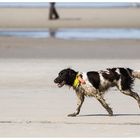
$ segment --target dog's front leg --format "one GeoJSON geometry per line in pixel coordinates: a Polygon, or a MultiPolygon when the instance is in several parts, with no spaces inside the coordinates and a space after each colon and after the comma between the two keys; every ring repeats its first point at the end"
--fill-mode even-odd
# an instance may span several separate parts
{"type": "Polygon", "coordinates": [[[77,101],[78,108],[77,106],[76,112],[73,113],[68,115],[70,117],[74,117],[79,114],[81,107],[84,101],[84,94],[83,94],[76,92],[76,94],[78,98],[78,103],[77,101]]]}

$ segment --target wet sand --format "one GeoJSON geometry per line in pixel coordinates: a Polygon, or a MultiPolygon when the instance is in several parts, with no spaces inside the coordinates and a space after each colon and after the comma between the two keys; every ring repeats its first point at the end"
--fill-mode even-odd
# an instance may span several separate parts
{"type": "Polygon", "coordinates": [[[90,59],[88,58],[97,59],[140,59],[140,54],[139,56],[140,48],[140,40],[133,40],[135,39],[129,40],[121,40],[116,39],[112,40],[86,40],[72,40],[74,39],[67,40],[51,38],[42,39],[32,38],[24,38],[18,37],[20,38],[12,37],[0,37],[0,58],[26,58],[24,59],[31,58],[43,59],[41,58],[48,59],[56,59],[61,58],[61,59],[65,58],[74,59],[79,58],[90,59]]]}
{"type": "MultiPolygon", "coordinates": [[[[113,87],[105,96],[107,101],[113,109],[114,113],[112,117],[108,116],[106,111],[101,106],[94,98],[86,98],[80,113],[77,117],[67,117],[67,114],[71,113],[75,110],[76,104],[76,97],[72,89],[66,87],[59,89],[53,82],[54,79],[59,71],[64,68],[70,67],[80,71],[99,70],[104,69],[107,67],[118,67],[116,66],[129,67],[135,69],[140,69],[140,64],[139,47],[140,43],[139,40],[100,40],[98,41],[62,40],[50,38],[46,39],[40,39],[5,37],[0,37],[0,112],[0,136],[3,137],[140,137],[140,110],[136,101],[130,97],[122,94],[113,87]]],[[[135,90],[140,94],[140,80],[136,80],[135,90]]]]}

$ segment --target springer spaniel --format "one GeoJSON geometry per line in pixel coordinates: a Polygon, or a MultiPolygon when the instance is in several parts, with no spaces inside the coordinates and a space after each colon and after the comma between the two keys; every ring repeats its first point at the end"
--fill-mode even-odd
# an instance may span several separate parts
{"type": "Polygon", "coordinates": [[[80,110],[81,107],[84,101],[85,96],[92,96],[96,98],[107,111],[111,117],[113,115],[113,111],[112,110],[106,102],[104,98],[103,99],[103,94],[111,87],[112,87],[116,86],[119,91],[126,95],[128,95],[134,98],[138,102],[139,108],[140,106],[140,98],[138,94],[132,90],[132,87],[134,83],[135,78],[136,78],[140,79],[140,71],[135,71],[129,68],[122,68],[118,67],[120,68],[107,68],[106,70],[96,71],[91,71],[84,73],[75,71],[75,70],[68,68],[61,71],[60,72],[58,75],[58,76],[54,81],[57,85],[58,83],[58,87],[62,87],[63,85],[67,85],[74,88],[75,91],[78,98],[78,106],[76,110],[77,111],[73,113],[68,115],[69,116],[75,116],[79,114],[80,110]]]}

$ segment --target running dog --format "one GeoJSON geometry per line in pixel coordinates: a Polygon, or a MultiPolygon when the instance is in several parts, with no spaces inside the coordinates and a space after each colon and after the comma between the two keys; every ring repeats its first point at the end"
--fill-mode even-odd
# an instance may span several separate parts
{"type": "Polygon", "coordinates": [[[126,95],[128,95],[134,98],[138,103],[138,104],[140,108],[140,98],[138,94],[132,90],[132,86],[133,88],[135,78],[136,78],[140,79],[140,71],[135,71],[129,68],[122,68],[118,67],[120,68],[107,68],[106,70],[96,71],[91,71],[83,73],[82,72],[78,72],[72,69],[68,68],[63,70],[59,72],[58,76],[54,81],[58,86],[59,87],[66,85],[73,88],[75,91],[78,98],[78,104],[77,102],[78,108],[77,106],[76,112],[73,113],[68,115],[73,117],[79,114],[80,112],[81,107],[84,101],[85,96],[88,96],[95,97],[107,111],[111,117],[113,115],[113,111],[112,110],[106,102],[104,98],[103,97],[104,93],[110,88],[115,86],[120,92],[126,95]]]}

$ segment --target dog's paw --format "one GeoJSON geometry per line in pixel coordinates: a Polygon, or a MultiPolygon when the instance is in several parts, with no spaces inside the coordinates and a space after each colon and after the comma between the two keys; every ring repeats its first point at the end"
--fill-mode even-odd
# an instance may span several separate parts
{"type": "Polygon", "coordinates": [[[76,117],[77,114],[75,113],[71,114],[68,114],[68,117],[76,117]]]}
{"type": "Polygon", "coordinates": [[[110,113],[107,115],[112,116],[113,116],[113,111],[111,109],[108,113],[110,113]]]}

